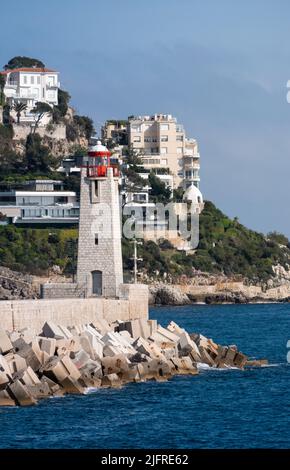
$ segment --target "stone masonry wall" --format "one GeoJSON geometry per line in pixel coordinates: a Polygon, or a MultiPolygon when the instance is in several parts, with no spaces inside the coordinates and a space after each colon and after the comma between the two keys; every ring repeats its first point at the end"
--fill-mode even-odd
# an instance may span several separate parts
{"type": "Polygon", "coordinates": [[[108,168],[108,176],[105,178],[97,178],[98,190],[98,196],[92,196],[91,191],[91,186],[95,183],[86,177],[86,169],[82,168],[81,187],[79,234],[77,280],[80,287],[87,289],[88,295],[92,293],[92,272],[98,270],[102,272],[103,288],[103,295],[107,297],[118,297],[119,286],[123,281],[120,220],[118,188],[118,179],[113,177],[112,169],[108,168]],[[98,245],[95,244],[95,236],[98,235],[98,245]]]}
{"type": "Polygon", "coordinates": [[[133,319],[148,318],[148,290],[146,285],[137,285],[127,286],[125,285],[121,287],[123,298],[117,299],[94,298],[84,299],[52,299],[12,301],[0,301],[0,326],[4,329],[9,331],[21,329],[27,327],[31,328],[37,335],[40,331],[45,322],[50,320],[57,324],[68,326],[83,324],[92,322],[97,318],[104,318],[109,322],[113,322],[119,319],[124,321],[133,319]]]}

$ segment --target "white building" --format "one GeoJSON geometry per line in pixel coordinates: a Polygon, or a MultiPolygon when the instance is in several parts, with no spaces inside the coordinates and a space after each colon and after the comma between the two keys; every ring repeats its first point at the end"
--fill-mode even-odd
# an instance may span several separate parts
{"type": "Polygon", "coordinates": [[[44,180],[35,180],[27,183],[27,185],[19,189],[4,190],[0,190],[0,212],[14,223],[19,224],[77,224],[79,215],[79,204],[75,191],[63,191],[62,181],[44,180]]]}
{"type": "MultiPolygon", "coordinates": [[[[48,104],[52,107],[58,104],[58,90],[60,86],[59,79],[59,73],[51,69],[34,67],[30,68],[23,68],[25,67],[0,72],[0,73],[6,77],[6,83],[4,89],[4,93],[8,103],[11,107],[11,115],[16,121],[17,117],[13,107],[14,103],[20,102],[27,105],[27,109],[21,113],[20,120],[21,123],[29,123],[34,121],[35,117],[31,111],[37,102],[44,102],[48,104]]],[[[42,120],[41,124],[45,125],[49,122],[50,118],[49,116],[45,115],[42,120]]]]}

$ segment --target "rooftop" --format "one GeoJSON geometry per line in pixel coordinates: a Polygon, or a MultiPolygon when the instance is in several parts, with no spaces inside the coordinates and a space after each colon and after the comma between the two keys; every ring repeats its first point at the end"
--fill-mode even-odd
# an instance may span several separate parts
{"type": "Polygon", "coordinates": [[[19,68],[11,69],[3,71],[0,72],[2,75],[6,75],[10,73],[18,72],[43,73],[59,73],[56,71],[51,69],[45,68],[29,67],[31,68],[25,67],[21,68],[19,68]]]}

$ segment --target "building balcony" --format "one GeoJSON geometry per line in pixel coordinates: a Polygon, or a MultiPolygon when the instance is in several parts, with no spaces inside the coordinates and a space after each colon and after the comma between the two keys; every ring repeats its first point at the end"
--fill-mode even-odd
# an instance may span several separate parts
{"type": "Polygon", "coordinates": [[[184,176],[184,180],[188,182],[198,182],[200,181],[200,177],[198,176],[184,176]]]}
{"type": "Polygon", "coordinates": [[[19,83],[15,81],[10,81],[12,82],[6,82],[5,87],[6,88],[17,88],[19,85],[19,83]]]}
{"type": "Polygon", "coordinates": [[[200,168],[200,164],[198,163],[187,163],[184,165],[184,169],[187,170],[193,169],[194,170],[199,170],[200,168]]]}
{"type": "Polygon", "coordinates": [[[55,83],[57,84],[46,84],[46,89],[56,89],[60,88],[60,82],[55,83]]]}
{"type": "Polygon", "coordinates": [[[197,152],[195,153],[193,149],[189,149],[185,147],[184,154],[184,158],[192,159],[193,158],[198,159],[200,158],[200,154],[197,152]]]}

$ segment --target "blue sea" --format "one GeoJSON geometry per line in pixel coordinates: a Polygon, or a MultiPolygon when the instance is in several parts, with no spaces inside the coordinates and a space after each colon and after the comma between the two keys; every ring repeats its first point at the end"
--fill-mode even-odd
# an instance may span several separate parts
{"type": "Polygon", "coordinates": [[[252,357],[269,359],[269,366],[245,371],[233,370],[204,370],[196,377],[176,377],[165,383],[150,382],[139,384],[130,384],[121,389],[103,389],[85,396],[69,396],[44,400],[34,407],[24,408],[0,408],[0,448],[200,448],[285,448],[290,446],[290,368],[287,362],[287,342],[290,337],[290,304],[275,305],[232,305],[169,307],[151,308],[150,316],[166,326],[171,319],[190,332],[199,332],[222,344],[236,344],[241,351],[252,357]]]}

